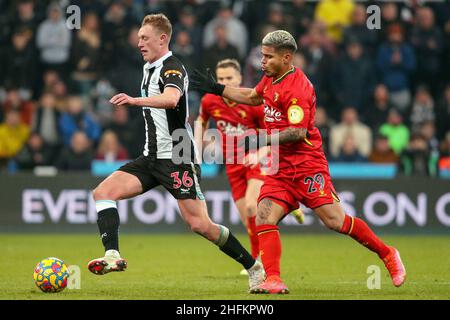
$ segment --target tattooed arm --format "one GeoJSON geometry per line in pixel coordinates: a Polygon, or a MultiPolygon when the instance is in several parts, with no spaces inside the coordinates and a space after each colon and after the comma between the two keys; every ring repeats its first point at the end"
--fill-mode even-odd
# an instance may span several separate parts
{"type": "Polygon", "coordinates": [[[309,138],[309,135],[305,127],[304,128],[288,127],[288,128],[278,133],[277,133],[267,136],[267,145],[271,145],[272,143],[276,143],[277,140],[279,145],[283,144],[296,142],[305,140],[305,138],[309,138]]]}
{"type": "Polygon", "coordinates": [[[238,147],[244,147],[244,151],[247,152],[254,149],[258,149],[264,146],[277,145],[285,144],[290,143],[301,141],[305,141],[309,145],[313,145],[309,141],[309,134],[305,128],[288,127],[288,128],[280,132],[271,134],[272,135],[265,135],[262,131],[258,134],[252,134],[244,137],[240,139],[238,143],[238,147]]]}

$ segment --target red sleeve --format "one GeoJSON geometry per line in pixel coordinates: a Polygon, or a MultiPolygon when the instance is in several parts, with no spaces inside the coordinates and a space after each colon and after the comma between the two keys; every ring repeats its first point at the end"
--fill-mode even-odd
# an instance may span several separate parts
{"type": "Polygon", "coordinates": [[[207,94],[201,99],[199,115],[203,121],[207,122],[209,120],[210,116],[209,107],[211,104],[211,96],[208,94],[207,94]]]}
{"type": "Polygon", "coordinates": [[[263,97],[264,89],[266,85],[267,79],[269,79],[268,77],[264,76],[263,77],[260,82],[256,85],[255,89],[259,96],[263,97]]]}

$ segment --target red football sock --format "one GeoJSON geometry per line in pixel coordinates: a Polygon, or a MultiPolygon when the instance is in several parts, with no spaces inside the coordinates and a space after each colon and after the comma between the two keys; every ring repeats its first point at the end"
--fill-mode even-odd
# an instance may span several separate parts
{"type": "Polygon", "coordinates": [[[259,238],[260,256],[266,273],[268,277],[273,275],[280,276],[280,261],[282,249],[278,226],[274,225],[261,225],[256,227],[258,234],[259,238]]]}
{"type": "Polygon", "coordinates": [[[247,217],[247,231],[249,236],[251,247],[251,254],[253,258],[257,257],[259,253],[259,240],[256,228],[256,216],[252,216],[254,217],[247,217]]]}
{"type": "Polygon", "coordinates": [[[376,252],[380,258],[384,258],[389,254],[390,250],[373,232],[366,223],[362,220],[358,218],[347,215],[346,214],[343,225],[339,233],[347,234],[358,242],[372,251],[376,252]]]}

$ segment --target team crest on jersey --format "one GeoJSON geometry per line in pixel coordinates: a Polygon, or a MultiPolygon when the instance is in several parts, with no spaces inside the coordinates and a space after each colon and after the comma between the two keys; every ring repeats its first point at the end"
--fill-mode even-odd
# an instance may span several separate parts
{"type": "Polygon", "coordinates": [[[220,117],[221,115],[220,111],[219,109],[215,109],[214,111],[213,109],[212,116],[215,117],[220,117]]]}
{"type": "Polygon", "coordinates": [[[303,119],[304,117],[304,113],[302,108],[298,105],[297,104],[297,98],[296,100],[295,98],[291,100],[291,105],[288,109],[288,119],[291,124],[296,124],[300,123],[303,119]]]}
{"type": "Polygon", "coordinates": [[[274,102],[277,102],[279,97],[279,93],[277,92],[275,92],[274,95],[274,102]]]}
{"type": "Polygon", "coordinates": [[[243,110],[239,110],[238,112],[241,117],[241,118],[245,119],[247,117],[247,113],[243,110]]]}
{"type": "Polygon", "coordinates": [[[180,71],[176,70],[167,70],[164,74],[164,75],[167,79],[170,76],[178,76],[181,80],[182,76],[182,73],[180,71]]]}

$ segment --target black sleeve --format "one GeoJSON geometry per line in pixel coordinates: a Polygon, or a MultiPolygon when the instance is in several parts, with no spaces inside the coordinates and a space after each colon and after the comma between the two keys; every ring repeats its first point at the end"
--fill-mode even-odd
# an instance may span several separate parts
{"type": "Polygon", "coordinates": [[[161,77],[163,85],[163,88],[170,87],[174,87],[180,90],[181,94],[183,94],[185,89],[185,82],[187,75],[185,69],[181,63],[174,59],[172,59],[166,63],[161,70],[161,77]]]}

